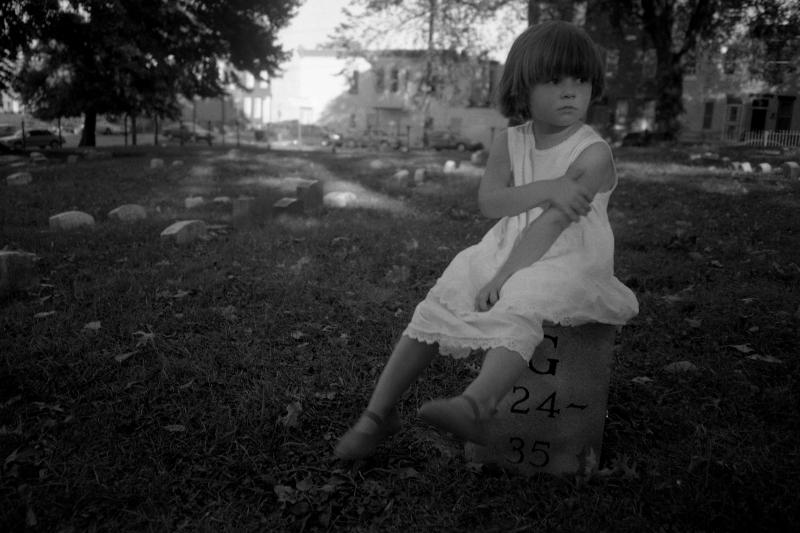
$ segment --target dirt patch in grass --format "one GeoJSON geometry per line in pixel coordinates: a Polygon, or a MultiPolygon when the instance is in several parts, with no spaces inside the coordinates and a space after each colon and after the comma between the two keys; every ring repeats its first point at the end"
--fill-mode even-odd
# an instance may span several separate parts
{"type": "Polygon", "coordinates": [[[527,478],[466,463],[459,446],[415,423],[416,407],[427,398],[458,392],[475,374],[474,361],[438,360],[400,404],[405,429],[368,461],[348,466],[331,458],[332,445],[361,410],[388,353],[421,298],[457,251],[478,240],[491,225],[476,208],[477,178],[431,172],[432,180],[415,187],[400,186],[392,176],[398,168],[441,167],[447,154],[271,152],[217,148],[127,150],[112,159],[35,167],[32,186],[0,189],[0,245],[37,253],[41,285],[2,304],[0,348],[0,528],[11,531],[156,530],[555,531],[782,531],[800,519],[798,341],[800,282],[799,184],[774,176],[741,175],[697,164],[684,152],[618,151],[621,182],[609,209],[617,240],[617,275],[637,293],[642,312],[618,337],[601,467],[613,474],[586,479],[527,478]],[[319,178],[327,191],[353,191],[361,201],[351,208],[323,208],[301,217],[264,217],[233,223],[228,207],[211,204],[197,211],[184,208],[185,196],[256,196],[267,202],[285,195],[286,178],[319,178]],[[158,234],[173,220],[200,217],[217,226],[207,239],[182,248],[159,241],[158,234]],[[92,229],[57,234],[46,227],[49,215],[69,209],[87,210],[99,223],[92,229]],[[123,203],[141,203],[151,211],[149,220],[128,226],[107,221],[107,211],[123,203]],[[691,361],[697,371],[673,374],[663,368],[678,361],[691,361]],[[163,157],[165,168],[149,169],[149,157],[163,157]]]}

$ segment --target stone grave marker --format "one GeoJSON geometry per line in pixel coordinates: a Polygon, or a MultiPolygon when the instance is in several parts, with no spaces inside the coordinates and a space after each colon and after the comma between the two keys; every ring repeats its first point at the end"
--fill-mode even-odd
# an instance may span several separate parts
{"type": "Polygon", "coordinates": [[[13,186],[18,186],[27,185],[31,183],[33,179],[31,174],[28,172],[17,172],[7,176],[6,181],[8,185],[13,186]]]}
{"type": "Polygon", "coordinates": [[[325,206],[342,208],[350,206],[356,203],[357,197],[353,192],[347,191],[336,191],[325,194],[323,200],[325,206]]]}
{"type": "Polygon", "coordinates": [[[175,167],[184,165],[182,160],[174,160],[171,164],[171,166],[175,167]]]}
{"type": "Polygon", "coordinates": [[[800,165],[796,162],[790,162],[792,161],[783,163],[781,167],[785,178],[796,179],[800,178],[800,165]]]}
{"type": "Polygon", "coordinates": [[[163,230],[160,235],[162,239],[172,241],[179,245],[188,244],[198,239],[206,236],[206,224],[201,220],[185,220],[178,221],[163,230]]]}
{"type": "Polygon", "coordinates": [[[760,172],[763,173],[770,173],[772,172],[772,168],[770,164],[765,162],[761,162],[763,163],[759,163],[758,167],[760,172]]]}
{"type": "Polygon", "coordinates": [[[457,166],[456,162],[452,160],[447,160],[443,166],[443,170],[445,174],[453,173],[457,171],[457,166]]]}
{"type": "Polygon", "coordinates": [[[303,205],[301,201],[295,198],[285,197],[276,201],[273,205],[273,211],[276,215],[287,214],[291,214],[298,215],[303,214],[303,205]]]}
{"type": "Polygon", "coordinates": [[[414,175],[413,180],[415,184],[419,184],[424,183],[427,177],[427,173],[425,168],[417,168],[414,173],[414,175]]]}
{"type": "Polygon", "coordinates": [[[213,198],[212,202],[215,203],[228,205],[226,204],[231,204],[232,202],[231,198],[227,196],[218,196],[214,198],[213,198]]]}
{"type": "Polygon", "coordinates": [[[164,160],[160,158],[152,158],[150,162],[150,168],[153,169],[158,168],[162,168],[164,165],[164,160]]]}
{"type": "Polygon", "coordinates": [[[472,153],[470,160],[472,164],[477,166],[482,167],[486,166],[488,159],[489,152],[483,148],[472,153]]]}
{"type": "Polygon", "coordinates": [[[731,168],[734,170],[741,170],[741,167],[742,163],[738,161],[732,161],[730,164],[731,168]]]}
{"type": "Polygon", "coordinates": [[[35,263],[36,259],[36,255],[28,252],[8,250],[0,250],[0,300],[3,300],[14,293],[19,291],[23,291],[33,286],[36,282],[35,263]]]}
{"type": "Polygon", "coordinates": [[[108,212],[109,219],[117,220],[123,222],[133,222],[147,218],[147,214],[146,210],[143,206],[136,204],[124,204],[108,212]]]}
{"type": "Polygon", "coordinates": [[[205,204],[205,199],[201,196],[191,196],[184,199],[184,205],[186,209],[191,209],[199,207],[205,204]]]}
{"type": "Polygon", "coordinates": [[[95,223],[94,217],[87,213],[81,211],[73,210],[54,215],[49,218],[49,225],[51,229],[65,230],[69,230],[85,226],[93,226],[95,223]]]}
{"type": "Polygon", "coordinates": [[[252,214],[256,200],[256,198],[251,196],[241,196],[232,200],[232,218],[240,218],[252,214]]]}
{"type": "Polygon", "coordinates": [[[575,327],[544,327],[545,338],[535,352],[527,371],[521,376],[507,395],[497,406],[497,415],[487,424],[488,446],[467,443],[464,450],[468,460],[481,463],[492,463],[529,475],[539,472],[558,474],[588,473],[597,468],[602,445],[609,385],[613,361],[613,347],[617,327],[603,324],[588,324],[575,327]]]}
{"type": "Polygon", "coordinates": [[[752,165],[748,162],[742,162],[741,165],[741,171],[745,172],[746,173],[752,173],[753,169],[752,165]]]}
{"type": "Polygon", "coordinates": [[[298,184],[296,188],[296,196],[301,203],[303,208],[309,210],[318,208],[322,206],[324,197],[322,183],[318,180],[304,180],[304,182],[298,184]]]}
{"type": "Polygon", "coordinates": [[[37,151],[34,151],[30,153],[30,159],[35,163],[43,162],[47,161],[47,157],[42,153],[37,151]]]}
{"type": "Polygon", "coordinates": [[[110,159],[112,156],[111,152],[95,150],[89,150],[85,152],[87,160],[95,160],[110,159]]]}

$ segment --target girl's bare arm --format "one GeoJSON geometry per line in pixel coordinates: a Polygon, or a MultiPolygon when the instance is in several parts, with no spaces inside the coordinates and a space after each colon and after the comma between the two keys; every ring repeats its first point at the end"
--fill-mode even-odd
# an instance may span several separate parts
{"type": "Polygon", "coordinates": [[[587,212],[591,197],[589,192],[582,184],[575,180],[577,174],[568,172],[565,176],[554,180],[537,181],[519,186],[513,186],[512,168],[508,148],[508,130],[502,130],[493,141],[484,175],[479,186],[478,202],[481,212],[489,218],[498,218],[517,215],[535,207],[557,206],[571,221],[577,221],[579,217],[587,212]]]}
{"type": "MultiPolygon", "coordinates": [[[[529,266],[543,257],[560,235],[572,222],[564,212],[551,206],[526,228],[506,261],[495,276],[477,295],[476,306],[480,311],[487,311],[499,298],[499,292],[506,280],[519,270],[529,266]]],[[[610,190],[614,183],[615,176],[612,155],[609,147],[603,143],[596,143],[585,149],[570,167],[579,176],[575,179],[589,190],[593,199],[597,192],[610,190]]]]}

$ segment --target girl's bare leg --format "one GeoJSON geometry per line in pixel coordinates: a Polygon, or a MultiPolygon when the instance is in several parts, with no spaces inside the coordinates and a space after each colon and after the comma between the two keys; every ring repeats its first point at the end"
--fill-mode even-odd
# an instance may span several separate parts
{"type": "Polygon", "coordinates": [[[465,389],[464,394],[473,398],[478,403],[481,418],[486,418],[493,413],[497,404],[510,390],[519,377],[527,368],[527,362],[516,352],[503,347],[496,347],[489,350],[486,355],[478,377],[465,389]]]}
{"type": "MultiPolygon", "coordinates": [[[[435,357],[438,350],[437,346],[419,341],[406,336],[402,336],[395,347],[381,374],[368,404],[367,409],[384,418],[399,400],[402,395],[416,380],[421,373],[431,362],[435,357]]],[[[370,425],[374,430],[375,423],[370,418],[361,418],[357,424],[356,428],[365,431],[370,431],[370,425]]]]}

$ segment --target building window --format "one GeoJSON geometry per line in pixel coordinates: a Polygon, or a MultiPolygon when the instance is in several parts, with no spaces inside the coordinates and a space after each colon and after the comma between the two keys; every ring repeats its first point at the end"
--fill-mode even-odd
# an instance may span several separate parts
{"type": "Polygon", "coordinates": [[[379,94],[383,93],[385,89],[385,71],[382,67],[374,70],[375,86],[375,92],[379,94]]]}
{"type": "Polygon", "coordinates": [[[359,74],[360,74],[358,70],[353,70],[350,80],[349,94],[359,94],[359,74]]]}
{"type": "Polygon", "coordinates": [[[739,116],[740,106],[736,105],[728,105],[727,122],[737,122],[738,124],[739,116]]]}
{"type": "Polygon", "coordinates": [[[249,72],[245,72],[245,85],[247,89],[253,89],[255,86],[255,78],[253,74],[249,72]]]}
{"type": "Polygon", "coordinates": [[[400,81],[399,82],[400,74],[398,67],[393,67],[390,72],[390,89],[392,93],[396,93],[399,91],[400,81]]]}
{"type": "Polygon", "coordinates": [[[605,49],[606,77],[616,77],[618,73],[619,65],[619,49],[605,49]]]}
{"type": "Polygon", "coordinates": [[[711,129],[713,119],[714,105],[714,101],[706,101],[704,106],[703,125],[703,129],[706,130],[711,129]]]}
{"type": "Polygon", "coordinates": [[[253,101],[252,97],[246,96],[248,97],[244,97],[243,104],[243,111],[246,117],[252,118],[253,108],[253,101]]]}

